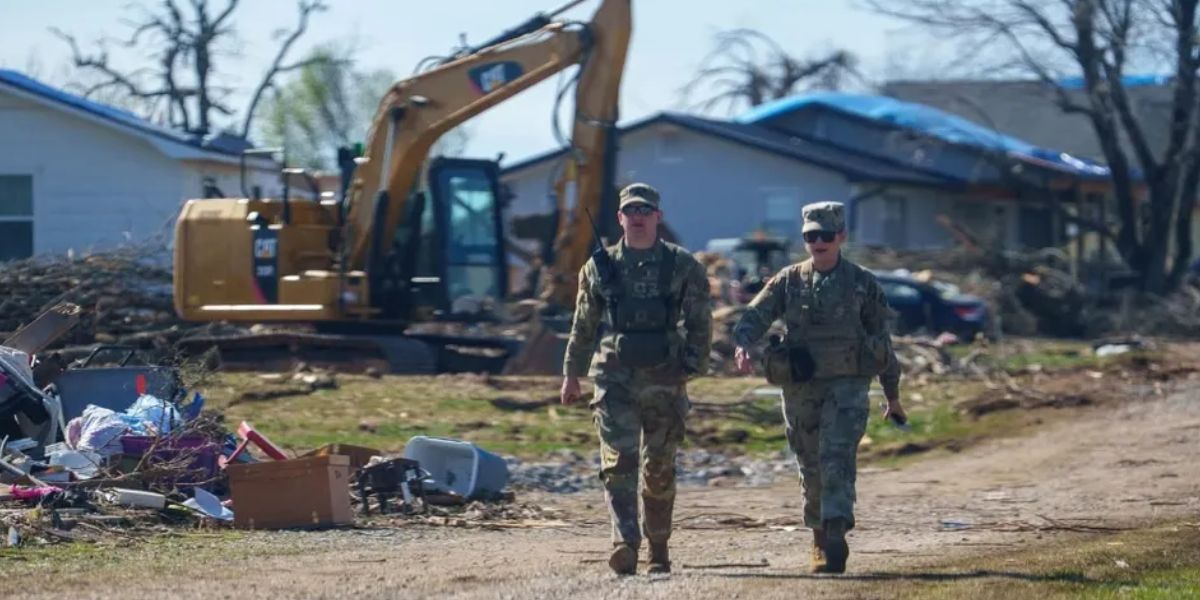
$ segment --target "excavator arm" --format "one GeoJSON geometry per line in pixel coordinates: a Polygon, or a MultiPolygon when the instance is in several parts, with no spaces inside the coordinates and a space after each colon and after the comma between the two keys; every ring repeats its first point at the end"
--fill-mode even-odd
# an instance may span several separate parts
{"type": "Polygon", "coordinates": [[[556,185],[558,223],[552,261],[544,282],[543,297],[553,306],[561,308],[570,307],[574,304],[579,271],[588,259],[594,235],[590,223],[593,218],[605,223],[616,209],[614,185],[617,149],[616,141],[620,82],[623,72],[630,32],[629,27],[603,27],[591,61],[582,68],[576,90],[576,108],[571,139],[571,148],[556,185]]]}
{"type": "Polygon", "coordinates": [[[351,269],[365,269],[393,235],[404,217],[407,199],[419,182],[430,148],[445,132],[522,91],[575,64],[582,65],[576,92],[577,106],[571,151],[578,168],[579,206],[597,206],[605,187],[605,153],[610,153],[611,129],[616,116],[618,90],[631,30],[630,0],[604,0],[589,23],[552,22],[546,17],[535,18],[533,24],[546,23],[531,31],[514,30],[482,48],[474,49],[431,70],[393,85],[382,101],[368,136],[365,160],[356,168],[348,194],[348,210],[343,235],[346,245],[346,266],[351,269]]]}

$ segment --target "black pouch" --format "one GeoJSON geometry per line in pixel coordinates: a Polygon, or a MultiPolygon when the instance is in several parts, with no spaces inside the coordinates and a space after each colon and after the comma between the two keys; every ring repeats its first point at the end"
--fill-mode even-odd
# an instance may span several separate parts
{"type": "Polygon", "coordinates": [[[764,370],[768,383],[775,385],[785,385],[793,382],[792,371],[790,361],[790,352],[782,343],[780,337],[773,335],[764,354],[764,370]]]}
{"type": "Polygon", "coordinates": [[[804,347],[797,347],[789,349],[789,362],[791,374],[794,381],[799,382],[807,382],[812,380],[816,369],[816,365],[813,357],[810,351],[804,347]]]}
{"type": "Polygon", "coordinates": [[[623,367],[640,368],[656,367],[665,363],[671,356],[669,340],[665,332],[626,332],[615,335],[615,341],[618,360],[623,367]]]}

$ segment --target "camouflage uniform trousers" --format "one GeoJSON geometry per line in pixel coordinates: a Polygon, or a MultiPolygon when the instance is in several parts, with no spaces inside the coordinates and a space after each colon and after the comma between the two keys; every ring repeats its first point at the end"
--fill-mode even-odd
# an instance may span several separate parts
{"type": "Polygon", "coordinates": [[[643,535],[651,542],[666,542],[671,535],[673,507],[676,493],[675,476],[676,448],[685,436],[685,417],[690,407],[683,378],[674,376],[662,377],[642,370],[614,374],[600,375],[595,378],[597,394],[592,406],[601,448],[600,477],[605,487],[605,499],[611,517],[613,543],[639,547],[643,535]],[[638,502],[639,464],[642,481],[643,527],[639,533],[638,502]]]}
{"type": "Polygon", "coordinates": [[[849,529],[854,527],[853,509],[856,498],[857,447],[865,432],[869,414],[869,379],[850,377],[818,380],[801,385],[788,385],[783,387],[783,409],[789,446],[796,455],[805,500],[804,517],[806,526],[819,530],[825,521],[839,517],[846,518],[849,529]]]}

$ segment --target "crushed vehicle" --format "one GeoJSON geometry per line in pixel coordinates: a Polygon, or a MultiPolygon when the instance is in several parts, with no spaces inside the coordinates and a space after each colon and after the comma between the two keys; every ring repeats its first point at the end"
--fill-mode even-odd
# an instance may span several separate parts
{"type": "Polygon", "coordinates": [[[987,304],[982,298],[962,292],[952,284],[932,280],[924,282],[905,271],[873,271],[883,290],[889,305],[897,314],[893,329],[896,334],[905,334],[923,330],[933,334],[948,332],[968,340],[989,332],[991,317],[987,304]]]}

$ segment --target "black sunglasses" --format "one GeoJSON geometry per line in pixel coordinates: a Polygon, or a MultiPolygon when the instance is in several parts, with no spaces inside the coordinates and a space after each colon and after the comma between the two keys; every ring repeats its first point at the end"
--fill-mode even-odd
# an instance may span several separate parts
{"type": "Polygon", "coordinates": [[[837,232],[827,231],[809,231],[802,234],[804,240],[808,243],[815,243],[819,240],[826,243],[832,243],[835,239],[837,235],[837,232]]]}
{"type": "Polygon", "coordinates": [[[627,216],[638,215],[647,216],[655,213],[658,209],[646,204],[632,204],[621,209],[621,212],[627,216]]]}

